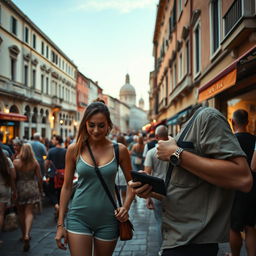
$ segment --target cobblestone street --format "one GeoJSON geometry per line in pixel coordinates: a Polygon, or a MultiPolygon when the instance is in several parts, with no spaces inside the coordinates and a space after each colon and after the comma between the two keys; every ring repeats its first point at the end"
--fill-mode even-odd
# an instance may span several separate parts
{"type": "MultiPolygon", "coordinates": [[[[59,250],[56,246],[54,238],[55,234],[55,228],[56,224],[54,220],[53,210],[48,204],[44,204],[43,213],[39,215],[37,215],[33,225],[32,231],[31,250],[27,253],[22,252],[22,243],[18,240],[21,237],[19,229],[12,232],[5,232],[1,234],[0,240],[3,240],[3,244],[0,245],[0,256],[20,256],[25,255],[30,256],[63,256],[70,255],[68,250],[66,251],[59,250]]],[[[156,230],[153,213],[145,208],[145,200],[137,198],[137,202],[133,203],[131,210],[131,219],[135,228],[134,238],[130,241],[119,241],[114,252],[113,256],[158,256],[158,251],[159,241],[156,240],[155,235],[156,230]]],[[[221,244],[218,256],[224,256],[229,250],[228,244],[221,244]]],[[[242,256],[246,255],[243,248],[242,256]]]]}

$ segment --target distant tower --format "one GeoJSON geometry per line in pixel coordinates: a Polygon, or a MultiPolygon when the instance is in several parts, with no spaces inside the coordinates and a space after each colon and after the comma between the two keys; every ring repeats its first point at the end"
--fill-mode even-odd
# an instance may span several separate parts
{"type": "Polygon", "coordinates": [[[130,83],[130,79],[129,74],[126,74],[125,84],[121,87],[119,95],[120,100],[124,102],[130,106],[136,105],[136,93],[135,89],[130,83]]]}
{"type": "Polygon", "coordinates": [[[139,108],[140,108],[144,110],[144,108],[145,104],[143,99],[142,96],[139,100],[139,108]]]}

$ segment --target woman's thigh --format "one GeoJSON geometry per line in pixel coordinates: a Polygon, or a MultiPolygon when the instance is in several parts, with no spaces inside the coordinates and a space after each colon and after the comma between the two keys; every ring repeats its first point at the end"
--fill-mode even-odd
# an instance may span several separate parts
{"type": "Polygon", "coordinates": [[[117,241],[118,240],[109,241],[105,241],[97,239],[94,239],[94,255],[97,256],[110,256],[112,255],[116,245],[117,241]]]}
{"type": "Polygon", "coordinates": [[[68,232],[68,242],[71,256],[79,256],[83,255],[86,256],[91,256],[92,254],[92,236],[86,235],[76,234],[68,232]]]}

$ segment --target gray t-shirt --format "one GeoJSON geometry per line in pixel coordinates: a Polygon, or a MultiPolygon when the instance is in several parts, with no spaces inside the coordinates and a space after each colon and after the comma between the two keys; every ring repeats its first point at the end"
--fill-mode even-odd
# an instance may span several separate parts
{"type": "MultiPolygon", "coordinates": [[[[230,213],[233,201],[234,191],[215,186],[205,181],[186,170],[181,167],[174,167],[172,175],[167,191],[167,196],[163,202],[163,240],[162,249],[172,248],[183,245],[193,243],[199,244],[202,243],[210,243],[227,242],[228,240],[230,213]]],[[[207,108],[198,114],[183,140],[193,142],[194,148],[184,149],[200,156],[217,159],[226,159],[245,155],[240,146],[236,137],[234,136],[226,119],[217,109],[207,108]]],[[[181,134],[177,134],[176,141],[181,134]]]]}
{"type": "Polygon", "coordinates": [[[167,169],[168,171],[169,162],[160,160],[156,157],[156,147],[154,147],[147,152],[146,157],[144,163],[145,168],[147,166],[152,168],[152,176],[160,178],[165,180],[167,169]]]}

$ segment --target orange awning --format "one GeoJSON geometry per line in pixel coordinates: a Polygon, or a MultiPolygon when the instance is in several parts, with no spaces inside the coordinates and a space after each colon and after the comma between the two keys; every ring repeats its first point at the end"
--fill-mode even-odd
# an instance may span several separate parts
{"type": "Polygon", "coordinates": [[[8,113],[0,112],[0,120],[16,121],[27,121],[27,116],[15,113],[8,113]]]}
{"type": "Polygon", "coordinates": [[[199,88],[199,96],[198,101],[201,102],[214,96],[220,93],[228,88],[233,86],[236,84],[241,68],[245,68],[248,63],[253,63],[254,60],[255,62],[256,54],[256,46],[254,46],[245,53],[231,64],[214,78],[199,88]]]}
{"type": "Polygon", "coordinates": [[[234,85],[235,85],[237,76],[237,70],[235,69],[229,73],[225,75],[225,76],[221,78],[216,82],[212,84],[208,87],[205,89],[200,91],[200,88],[199,91],[199,97],[198,101],[201,102],[216,95],[221,92],[234,85]]]}

